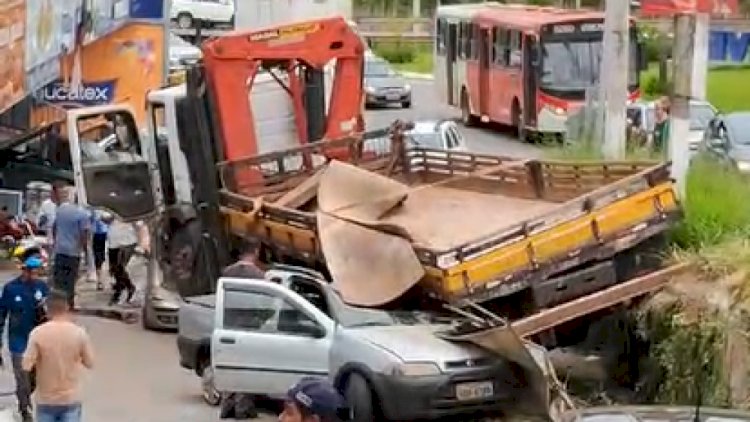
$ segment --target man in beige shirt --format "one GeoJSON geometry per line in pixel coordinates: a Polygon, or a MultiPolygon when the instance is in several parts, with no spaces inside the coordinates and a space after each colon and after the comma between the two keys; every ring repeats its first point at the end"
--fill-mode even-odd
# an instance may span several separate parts
{"type": "Polygon", "coordinates": [[[35,328],[30,334],[28,346],[24,355],[22,364],[25,371],[36,370],[36,422],[81,422],[81,406],[80,389],[82,366],[91,369],[93,365],[93,352],[91,342],[85,330],[72,321],[68,301],[66,295],[53,290],[47,300],[49,321],[35,328]]]}

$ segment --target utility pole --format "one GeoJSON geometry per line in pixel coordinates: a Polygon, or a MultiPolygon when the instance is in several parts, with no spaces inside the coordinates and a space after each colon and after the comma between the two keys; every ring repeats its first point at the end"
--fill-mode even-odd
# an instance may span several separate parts
{"type": "Polygon", "coordinates": [[[628,1],[618,0],[606,0],[603,46],[600,75],[600,106],[604,106],[604,139],[602,150],[604,157],[608,159],[623,159],[626,152],[626,106],[628,96],[627,92],[630,54],[629,13],[630,6],[628,1]]]}
{"type": "Polygon", "coordinates": [[[673,53],[673,75],[674,87],[671,100],[672,106],[670,121],[668,148],[669,159],[672,163],[672,176],[676,181],[679,194],[684,199],[686,192],[686,178],[690,161],[690,155],[688,138],[690,122],[689,103],[691,98],[705,98],[707,70],[709,17],[707,14],[681,13],[676,16],[674,24],[675,30],[673,53]]]}

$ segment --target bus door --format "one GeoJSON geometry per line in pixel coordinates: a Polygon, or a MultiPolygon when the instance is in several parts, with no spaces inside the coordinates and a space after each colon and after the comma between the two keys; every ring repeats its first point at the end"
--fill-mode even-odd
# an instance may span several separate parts
{"type": "Polygon", "coordinates": [[[526,34],[524,38],[523,47],[523,83],[525,120],[527,125],[536,126],[537,122],[537,94],[539,69],[541,53],[536,35],[530,35],[526,34]]]}
{"type": "Polygon", "coordinates": [[[447,24],[446,59],[446,68],[447,94],[448,104],[455,105],[455,97],[454,92],[457,85],[455,67],[457,55],[457,24],[455,22],[447,24]]]}
{"type": "Polygon", "coordinates": [[[487,28],[480,28],[479,35],[480,48],[479,52],[480,68],[479,72],[480,94],[480,114],[489,114],[490,103],[489,103],[491,94],[490,89],[490,30],[487,28]]]}

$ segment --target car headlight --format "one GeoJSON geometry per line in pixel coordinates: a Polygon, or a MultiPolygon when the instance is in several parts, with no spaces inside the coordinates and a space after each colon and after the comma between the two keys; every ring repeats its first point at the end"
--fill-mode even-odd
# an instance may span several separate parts
{"type": "Polygon", "coordinates": [[[742,172],[750,172],[750,161],[737,161],[736,165],[737,165],[738,170],[742,172]]]}
{"type": "Polygon", "coordinates": [[[417,377],[438,375],[441,374],[440,368],[434,363],[430,362],[408,362],[395,365],[391,368],[391,375],[409,377],[417,377]]]}
{"type": "Polygon", "coordinates": [[[376,93],[376,89],[374,87],[370,87],[369,86],[365,87],[366,94],[374,95],[376,93]]]}
{"type": "Polygon", "coordinates": [[[410,92],[412,88],[410,84],[406,84],[405,86],[404,84],[404,90],[408,92],[410,92]]]}

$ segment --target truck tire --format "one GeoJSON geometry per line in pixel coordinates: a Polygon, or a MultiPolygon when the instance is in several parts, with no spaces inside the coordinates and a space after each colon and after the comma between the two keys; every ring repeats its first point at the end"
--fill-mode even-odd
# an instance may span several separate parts
{"type": "Polygon", "coordinates": [[[177,287],[178,293],[183,297],[191,296],[197,294],[203,294],[204,292],[194,291],[203,284],[194,282],[200,277],[197,270],[196,265],[201,239],[201,230],[200,223],[196,220],[190,220],[184,225],[177,229],[170,239],[167,254],[169,261],[169,278],[177,287]]]}
{"type": "Polygon", "coordinates": [[[350,409],[352,422],[371,422],[376,420],[373,402],[373,395],[366,379],[358,373],[352,373],[349,377],[346,384],[345,395],[346,400],[350,409]]]}

